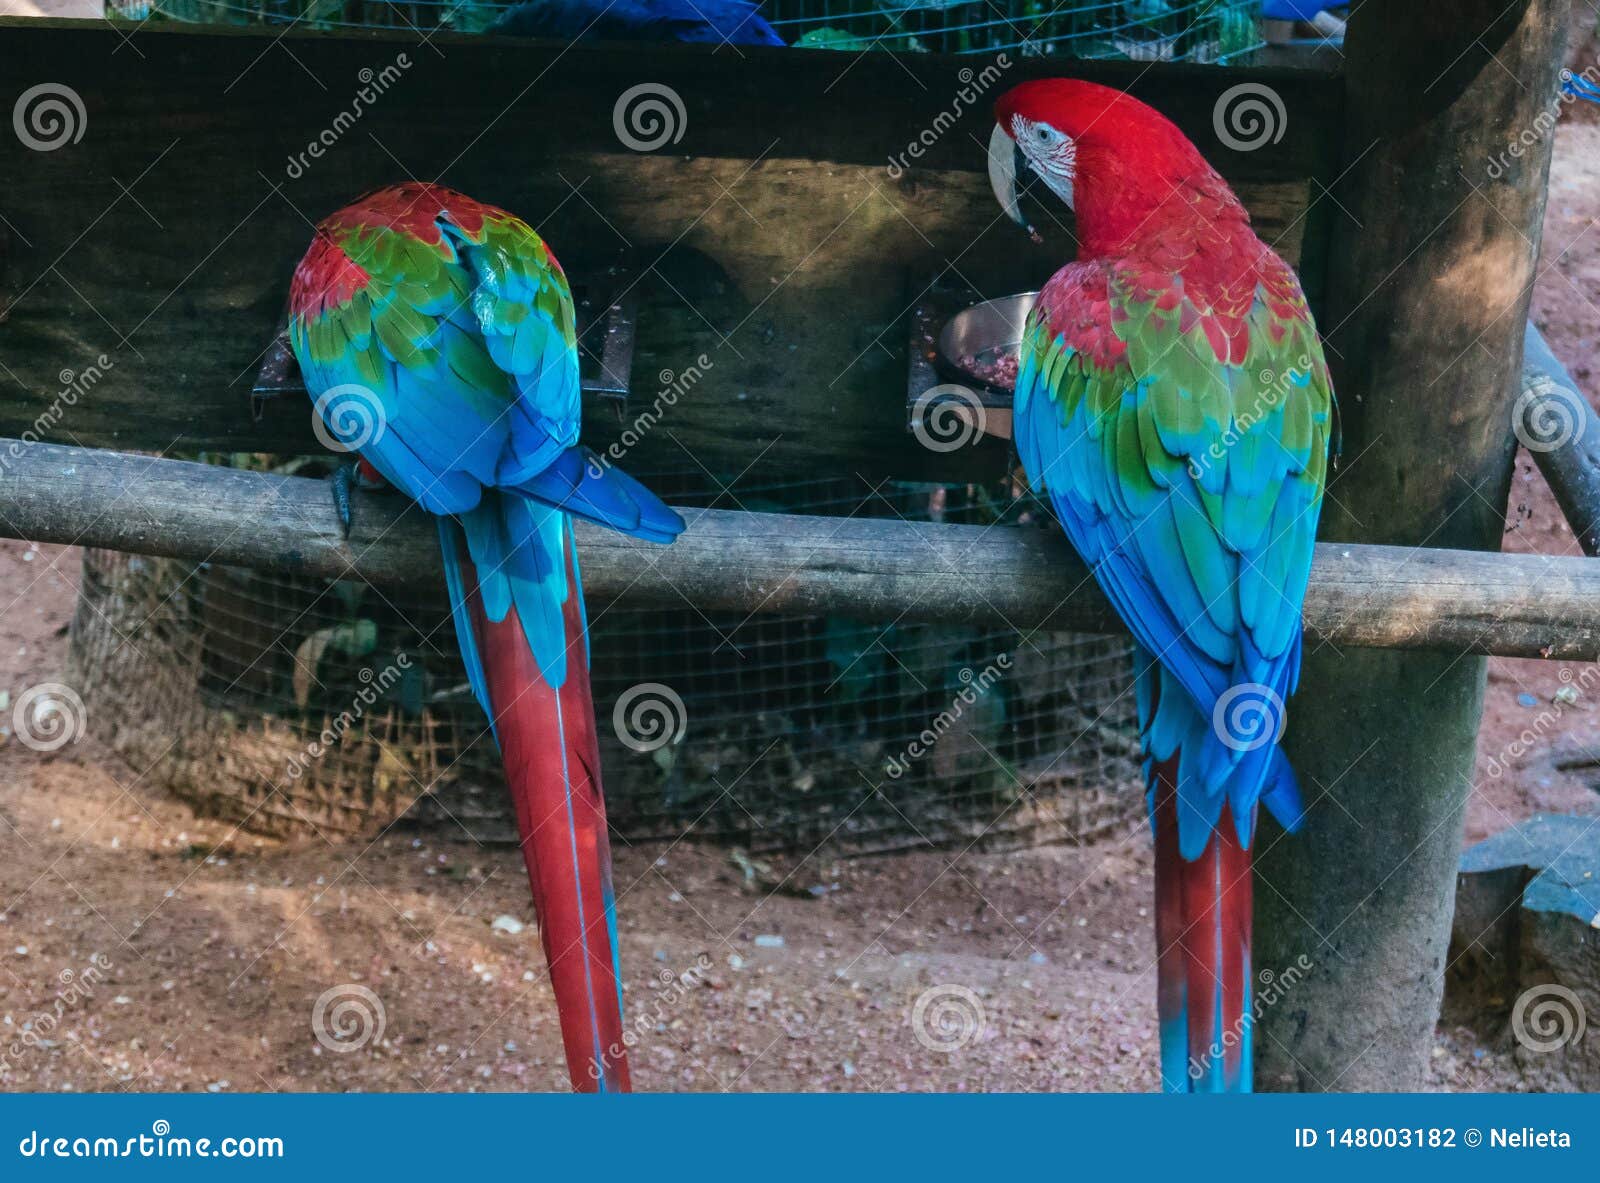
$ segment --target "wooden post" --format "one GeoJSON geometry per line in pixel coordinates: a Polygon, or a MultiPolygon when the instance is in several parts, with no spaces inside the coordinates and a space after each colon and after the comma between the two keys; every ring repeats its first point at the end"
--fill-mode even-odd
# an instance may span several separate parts
{"type": "MultiPolygon", "coordinates": [[[[1518,386],[1523,327],[1535,272],[1568,11],[1568,0],[1472,0],[1457,5],[1364,5],[1351,22],[1347,51],[1345,172],[1333,196],[1328,284],[1320,315],[1342,412],[1343,452],[1324,512],[1324,537],[1374,543],[1498,549],[1512,472],[1512,409],[1518,386]]],[[[1302,689],[1290,707],[1289,748],[1310,806],[1307,828],[1294,839],[1264,825],[1258,853],[1258,973],[1284,976],[1296,963],[1313,967],[1259,1015],[1257,1087],[1280,1090],[1410,1090],[1423,1086],[1441,996],[1465,803],[1471,791],[1485,676],[1483,659],[1309,646],[1302,689]]]]}

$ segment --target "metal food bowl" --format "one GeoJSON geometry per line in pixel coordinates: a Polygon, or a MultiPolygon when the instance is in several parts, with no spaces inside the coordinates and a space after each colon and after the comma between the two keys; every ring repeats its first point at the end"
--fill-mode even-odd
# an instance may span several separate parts
{"type": "Polygon", "coordinates": [[[938,333],[937,348],[940,367],[969,382],[974,382],[1007,395],[1013,393],[1010,389],[996,386],[980,373],[975,372],[963,363],[963,358],[994,359],[1019,353],[1026,320],[1038,298],[1038,292],[1031,291],[975,304],[951,316],[938,333]]]}

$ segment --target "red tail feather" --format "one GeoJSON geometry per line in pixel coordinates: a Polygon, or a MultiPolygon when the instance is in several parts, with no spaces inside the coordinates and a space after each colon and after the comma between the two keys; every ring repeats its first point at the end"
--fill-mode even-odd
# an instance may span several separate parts
{"type": "Polygon", "coordinates": [[[543,680],[514,607],[502,622],[489,622],[484,613],[474,570],[463,549],[463,575],[528,872],[543,945],[558,1006],[569,1075],[575,1091],[630,1091],[613,938],[611,864],[577,574],[568,549],[569,595],[564,609],[568,675],[558,693],[543,680]]]}
{"type": "Polygon", "coordinates": [[[1250,851],[1240,845],[1229,809],[1225,806],[1205,851],[1192,862],[1181,857],[1178,835],[1177,758],[1155,766],[1156,892],[1156,927],[1158,958],[1158,1007],[1161,1026],[1163,1084],[1167,1091],[1249,1091],[1251,1087],[1251,961],[1253,886],[1250,851]]]}

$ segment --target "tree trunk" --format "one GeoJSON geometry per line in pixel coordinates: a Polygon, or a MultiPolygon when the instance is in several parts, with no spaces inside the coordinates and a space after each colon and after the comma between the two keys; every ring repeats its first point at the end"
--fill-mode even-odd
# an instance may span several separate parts
{"type": "MultiPolygon", "coordinates": [[[[1512,407],[1518,388],[1523,327],[1535,272],[1554,120],[1561,108],[1557,76],[1567,29],[1568,0],[1475,0],[1457,5],[1367,4],[1355,12],[1347,44],[1345,173],[1334,190],[1328,286],[1320,315],[1342,416],[1343,450],[1323,512],[1326,539],[1497,550],[1512,473],[1512,407]]],[[[1289,747],[1310,809],[1304,832],[1292,838],[1267,825],[1258,839],[1258,973],[1284,983],[1257,1021],[1258,1088],[1281,1090],[1411,1090],[1424,1084],[1442,989],[1465,802],[1471,792],[1486,670],[1483,658],[1320,647],[1308,652],[1301,691],[1290,707],[1289,747]],[[1297,964],[1312,968],[1291,984],[1284,974],[1297,964]]]]}

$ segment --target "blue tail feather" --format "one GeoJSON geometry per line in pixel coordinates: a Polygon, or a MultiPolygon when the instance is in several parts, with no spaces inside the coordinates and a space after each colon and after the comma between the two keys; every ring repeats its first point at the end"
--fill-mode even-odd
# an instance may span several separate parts
{"type": "Polygon", "coordinates": [[[670,544],[685,527],[682,518],[644,485],[583,447],[567,448],[544,469],[515,486],[517,491],[544,503],[646,541],[670,544]]]}

